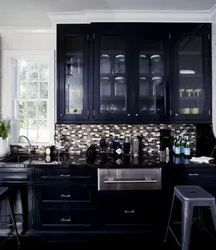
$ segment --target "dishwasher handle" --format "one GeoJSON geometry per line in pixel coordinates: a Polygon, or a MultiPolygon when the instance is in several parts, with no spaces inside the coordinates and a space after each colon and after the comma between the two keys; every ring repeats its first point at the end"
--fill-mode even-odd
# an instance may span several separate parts
{"type": "Polygon", "coordinates": [[[116,184],[121,183],[119,184],[123,183],[122,184],[126,183],[124,184],[129,183],[131,184],[136,183],[155,183],[159,182],[156,180],[150,179],[152,180],[144,180],[146,179],[138,180],[139,179],[135,180],[129,180],[117,179],[115,180],[106,180],[105,179],[104,184],[116,184]]]}

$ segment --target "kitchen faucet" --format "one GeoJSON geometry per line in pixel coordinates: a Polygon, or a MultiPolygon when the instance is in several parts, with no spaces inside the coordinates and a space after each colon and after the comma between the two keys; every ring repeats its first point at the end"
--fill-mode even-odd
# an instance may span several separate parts
{"type": "Polygon", "coordinates": [[[19,143],[20,141],[20,140],[22,137],[26,139],[29,145],[28,152],[29,154],[31,151],[31,144],[29,139],[27,139],[29,138],[23,135],[22,135],[20,136],[19,137],[19,143]]]}

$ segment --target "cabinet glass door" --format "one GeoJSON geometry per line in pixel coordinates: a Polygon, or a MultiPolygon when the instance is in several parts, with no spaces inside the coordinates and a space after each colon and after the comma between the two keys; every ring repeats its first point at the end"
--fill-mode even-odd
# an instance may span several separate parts
{"type": "Polygon", "coordinates": [[[106,35],[102,36],[99,36],[97,40],[97,45],[99,49],[96,55],[96,60],[95,64],[98,69],[96,67],[95,76],[95,80],[99,82],[96,84],[95,95],[98,99],[95,103],[96,119],[99,118],[117,119],[127,115],[128,111],[128,94],[127,81],[128,83],[127,74],[127,61],[128,59],[126,55],[126,41],[119,35],[106,35]]]}
{"type": "Polygon", "coordinates": [[[175,93],[174,98],[172,101],[174,104],[174,111],[175,119],[187,118],[188,119],[204,118],[209,115],[209,109],[207,103],[210,102],[210,98],[208,86],[208,81],[205,77],[204,70],[205,67],[209,67],[204,63],[205,54],[204,56],[204,36],[200,35],[201,36],[182,36],[178,38],[177,47],[175,50],[177,54],[174,59],[175,73],[174,78],[175,80],[174,85],[175,93]],[[207,95],[208,97],[209,100],[207,100],[207,95]]]}
{"type": "Polygon", "coordinates": [[[62,45],[65,48],[61,48],[60,63],[60,75],[65,76],[60,79],[60,94],[59,98],[60,108],[60,120],[70,121],[77,120],[84,120],[88,118],[88,110],[87,103],[88,105],[87,90],[87,86],[88,82],[87,75],[88,69],[87,52],[88,54],[87,45],[88,42],[85,35],[69,35],[63,37],[62,45]],[[65,52],[63,55],[63,50],[65,52]]]}
{"type": "Polygon", "coordinates": [[[144,38],[139,41],[139,77],[138,82],[139,80],[138,97],[139,101],[138,105],[138,111],[139,113],[135,116],[147,116],[152,115],[149,117],[158,117],[166,113],[165,108],[165,95],[166,87],[165,64],[165,53],[164,42],[161,38],[148,39],[144,38]]]}

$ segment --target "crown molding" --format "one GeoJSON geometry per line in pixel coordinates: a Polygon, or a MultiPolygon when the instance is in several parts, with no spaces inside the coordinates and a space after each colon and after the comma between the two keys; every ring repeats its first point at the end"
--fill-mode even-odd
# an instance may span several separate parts
{"type": "Polygon", "coordinates": [[[43,28],[39,27],[29,28],[17,27],[19,28],[11,27],[1,27],[0,25],[0,34],[2,35],[6,34],[8,35],[13,34],[11,35],[18,34],[33,34],[37,35],[46,34],[54,34],[56,33],[56,29],[54,28],[43,28]]]}
{"type": "Polygon", "coordinates": [[[59,24],[80,23],[105,22],[185,22],[189,23],[193,22],[200,23],[209,23],[213,22],[216,17],[216,5],[208,11],[181,11],[171,10],[167,11],[151,10],[108,10],[98,10],[94,11],[86,10],[78,12],[59,12],[47,13],[49,18],[53,25],[59,24]]]}

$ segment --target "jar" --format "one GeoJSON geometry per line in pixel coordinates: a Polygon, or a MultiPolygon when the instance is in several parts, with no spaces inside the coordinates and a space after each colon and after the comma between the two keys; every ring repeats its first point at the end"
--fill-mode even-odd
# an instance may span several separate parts
{"type": "Polygon", "coordinates": [[[140,86],[139,90],[140,96],[149,96],[149,83],[146,78],[147,77],[140,77],[140,86]]]}
{"type": "Polygon", "coordinates": [[[115,96],[125,96],[126,94],[126,85],[124,79],[124,77],[116,77],[115,79],[115,83],[114,87],[115,86],[114,90],[115,94],[115,96]]]}
{"type": "Polygon", "coordinates": [[[118,55],[115,57],[114,72],[116,74],[124,74],[125,72],[125,56],[123,55],[118,55]]]}
{"type": "Polygon", "coordinates": [[[102,54],[100,57],[100,73],[105,74],[110,74],[111,72],[111,63],[110,56],[107,54],[102,54]]]}
{"type": "Polygon", "coordinates": [[[105,97],[110,97],[111,95],[111,85],[110,78],[108,77],[101,77],[100,84],[100,96],[105,97]]]}
{"type": "Polygon", "coordinates": [[[163,82],[163,78],[161,77],[152,77],[153,91],[153,93],[152,93],[154,97],[157,93],[157,89],[158,85],[159,85],[163,82]]]}
{"type": "Polygon", "coordinates": [[[160,55],[152,55],[151,58],[151,71],[154,76],[162,76],[163,74],[163,63],[162,59],[160,55]]]}
{"type": "Polygon", "coordinates": [[[139,58],[139,73],[141,74],[148,75],[149,73],[149,61],[147,57],[145,56],[147,55],[143,55],[141,54],[139,58]]]}

